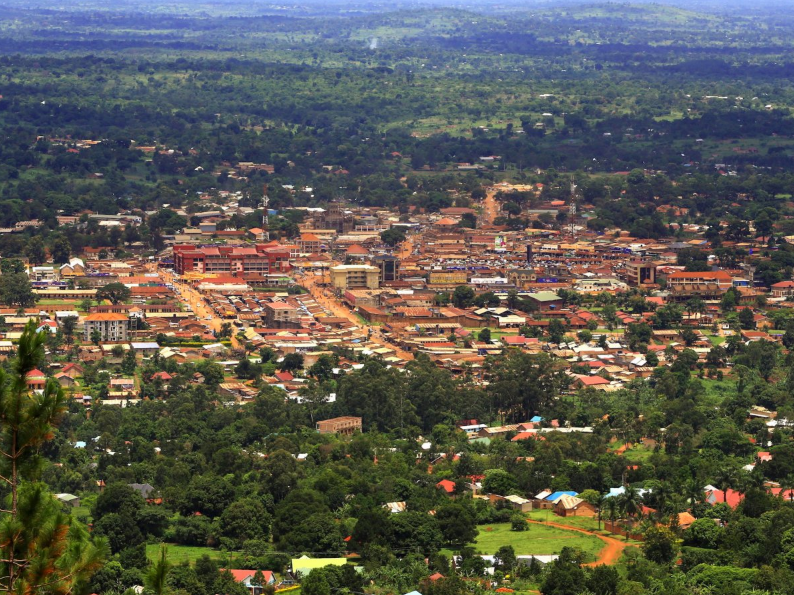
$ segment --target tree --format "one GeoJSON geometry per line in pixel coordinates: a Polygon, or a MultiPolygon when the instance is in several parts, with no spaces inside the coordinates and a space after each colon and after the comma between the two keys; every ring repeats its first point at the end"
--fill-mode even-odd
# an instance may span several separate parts
{"type": "Polygon", "coordinates": [[[511,531],[515,531],[520,532],[527,531],[529,527],[527,520],[521,513],[517,512],[510,516],[511,531]]]}
{"type": "Polygon", "coordinates": [[[147,574],[145,582],[147,589],[151,591],[154,595],[166,595],[168,592],[167,580],[171,565],[167,557],[167,549],[165,545],[161,545],[158,557],[147,574]]]}
{"type": "Polygon", "coordinates": [[[37,236],[33,236],[28,242],[25,248],[24,253],[34,265],[40,265],[46,261],[46,253],[44,244],[41,238],[37,236]]]}
{"type": "Polygon", "coordinates": [[[491,332],[489,328],[483,328],[478,334],[478,341],[488,343],[490,343],[491,339],[491,332]]]}
{"type": "Polygon", "coordinates": [[[71,246],[68,240],[64,237],[60,237],[52,244],[51,249],[52,259],[55,264],[61,264],[68,263],[71,255],[71,246]]]}
{"type": "Polygon", "coordinates": [[[4,275],[15,273],[25,273],[25,267],[24,263],[20,260],[15,258],[5,258],[0,261],[0,272],[4,275]]]}
{"type": "Polygon", "coordinates": [[[436,514],[439,528],[444,538],[445,542],[453,546],[462,546],[475,540],[477,535],[476,516],[471,507],[459,502],[453,502],[448,504],[438,507],[436,514]]]}
{"type": "Polygon", "coordinates": [[[485,473],[485,478],[483,479],[482,488],[485,493],[507,496],[513,493],[517,490],[517,484],[514,475],[502,469],[488,469],[485,473]]]}
{"type": "Polygon", "coordinates": [[[646,558],[659,564],[670,564],[674,559],[676,552],[675,542],[676,538],[669,528],[662,526],[654,526],[645,531],[642,549],[646,558]]]}
{"type": "Polygon", "coordinates": [[[555,318],[550,321],[548,328],[549,341],[552,343],[559,343],[563,341],[566,330],[564,324],[559,318],[555,318]]]}
{"type": "Polygon", "coordinates": [[[97,346],[99,345],[102,339],[102,335],[100,330],[95,328],[91,332],[89,336],[91,342],[97,346]]]}
{"type": "Polygon", "coordinates": [[[39,460],[41,447],[50,439],[66,407],[62,388],[50,378],[41,394],[30,394],[27,389],[26,374],[35,368],[43,356],[44,334],[37,333],[35,321],[29,321],[20,337],[18,353],[10,374],[0,369],[0,482],[4,483],[10,495],[8,507],[0,513],[0,591],[29,594],[37,593],[66,594],[85,584],[92,574],[100,568],[107,553],[107,545],[101,540],[89,538],[87,532],[75,525],[71,526],[55,501],[40,484],[31,481],[39,460]]]}
{"type": "Polygon", "coordinates": [[[381,237],[381,241],[388,245],[393,247],[402,242],[406,239],[405,231],[401,229],[393,227],[383,231],[380,236],[381,237]]]}
{"type": "Polygon", "coordinates": [[[29,278],[25,273],[11,273],[2,275],[2,284],[0,284],[0,301],[5,304],[11,306],[16,306],[20,308],[26,308],[34,306],[39,298],[33,292],[29,278]]]}
{"type": "Polygon", "coordinates": [[[547,354],[531,354],[511,349],[503,358],[491,364],[489,390],[495,408],[508,420],[516,423],[526,421],[554,402],[561,391],[569,385],[570,380],[565,374],[547,354]]]}
{"type": "Polygon", "coordinates": [[[452,297],[453,306],[460,308],[465,308],[469,306],[473,300],[475,293],[473,289],[466,285],[460,285],[455,288],[452,297]]]}
{"type": "Polygon", "coordinates": [[[290,372],[302,370],[304,366],[304,358],[302,354],[298,353],[290,353],[285,355],[280,365],[280,370],[283,371],[290,371],[290,372]]]}
{"type": "Polygon", "coordinates": [[[512,569],[515,568],[518,562],[514,549],[511,545],[500,546],[494,557],[495,567],[503,572],[508,573],[512,572],[512,569]]]}
{"type": "Polygon", "coordinates": [[[126,301],[131,298],[131,290],[122,283],[118,282],[114,282],[105,285],[96,292],[96,300],[101,301],[106,299],[115,305],[126,301]]]}
{"type": "Polygon", "coordinates": [[[245,541],[252,539],[268,539],[270,534],[270,517],[261,501],[253,498],[244,498],[233,503],[222,512],[220,519],[220,525],[221,535],[231,541],[235,549],[240,549],[245,541]]]}
{"type": "Polygon", "coordinates": [[[74,316],[67,316],[61,320],[60,328],[66,340],[67,344],[72,344],[74,339],[74,334],[78,318],[74,316]]]}
{"type": "Polygon", "coordinates": [[[743,330],[751,330],[755,328],[755,321],[753,311],[749,308],[742,308],[738,315],[739,322],[743,330]]]}

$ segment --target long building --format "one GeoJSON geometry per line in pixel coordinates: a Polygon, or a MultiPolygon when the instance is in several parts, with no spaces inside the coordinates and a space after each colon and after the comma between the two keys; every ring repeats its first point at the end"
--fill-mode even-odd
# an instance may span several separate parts
{"type": "Polygon", "coordinates": [[[241,277],[245,275],[264,275],[289,272],[290,248],[274,244],[257,244],[253,246],[224,246],[198,247],[194,245],[180,245],[174,246],[174,263],[175,271],[180,275],[190,272],[205,274],[227,274],[232,276],[241,277]]]}

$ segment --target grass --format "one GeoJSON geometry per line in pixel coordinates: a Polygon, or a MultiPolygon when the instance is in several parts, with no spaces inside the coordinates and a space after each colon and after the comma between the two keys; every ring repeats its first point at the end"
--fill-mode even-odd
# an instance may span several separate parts
{"type": "MultiPolygon", "coordinates": [[[[562,529],[533,524],[529,524],[527,531],[520,532],[510,531],[510,523],[500,523],[481,527],[474,545],[475,549],[485,555],[493,555],[501,546],[512,545],[517,555],[546,555],[557,554],[565,547],[573,547],[581,549],[594,559],[603,546],[602,542],[595,537],[567,531],[562,529]]],[[[557,517],[549,512],[551,520],[558,521],[557,517]]]]}
{"type": "MultiPolygon", "coordinates": [[[[167,557],[170,562],[174,564],[179,564],[186,562],[192,564],[202,556],[207,555],[211,558],[220,562],[225,562],[230,554],[207,547],[191,546],[186,546],[171,544],[165,544],[167,547],[167,557]]],[[[149,560],[154,561],[158,556],[161,544],[147,544],[146,549],[146,555],[149,560]]]]}

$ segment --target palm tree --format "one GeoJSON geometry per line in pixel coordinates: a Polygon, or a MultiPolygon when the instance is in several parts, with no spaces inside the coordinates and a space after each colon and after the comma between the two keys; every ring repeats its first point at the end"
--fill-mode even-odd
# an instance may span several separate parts
{"type": "Polygon", "coordinates": [[[598,528],[599,532],[601,529],[602,515],[602,511],[604,506],[607,501],[606,495],[599,493],[598,497],[595,503],[597,507],[597,512],[598,528]]]}
{"type": "Polygon", "coordinates": [[[739,477],[736,469],[732,467],[725,467],[719,471],[715,478],[716,487],[722,491],[723,495],[723,502],[727,505],[727,495],[729,490],[734,488],[737,486],[739,477]]]}
{"type": "Polygon", "coordinates": [[[610,523],[611,527],[611,531],[614,532],[614,525],[617,513],[619,509],[619,503],[616,497],[611,496],[606,499],[606,505],[609,515],[610,523]]]}
{"type": "MultiPolygon", "coordinates": [[[[631,485],[625,487],[625,492],[620,496],[621,506],[627,517],[630,527],[633,526],[634,520],[638,513],[640,513],[642,509],[641,499],[638,491],[631,485]]],[[[626,535],[628,540],[628,534],[630,531],[626,535]]]]}

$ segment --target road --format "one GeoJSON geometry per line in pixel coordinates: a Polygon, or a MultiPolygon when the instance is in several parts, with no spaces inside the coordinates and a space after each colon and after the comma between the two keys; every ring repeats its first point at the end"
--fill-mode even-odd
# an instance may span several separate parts
{"type": "Polygon", "coordinates": [[[587,530],[553,522],[548,522],[528,520],[528,523],[544,525],[594,536],[598,538],[605,543],[605,547],[600,551],[595,562],[585,564],[585,566],[592,567],[600,565],[613,565],[617,563],[621,557],[626,547],[637,547],[631,544],[628,544],[616,538],[606,536],[587,530]]]}
{"type": "MultiPolygon", "coordinates": [[[[336,317],[344,318],[348,320],[353,324],[359,327],[365,326],[362,321],[356,314],[339,302],[330,292],[327,288],[319,287],[317,283],[322,277],[318,278],[311,273],[307,273],[296,278],[302,287],[303,287],[311,294],[315,301],[336,317]]],[[[380,330],[376,327],[366,327],[373,329],[368,341],[395,351],[396,356],[404,360],[409,361],[414,359],[412,354],[390,343],[380,335],[380,330]]]]}
{"type": "Polygon", "coordinates": [[[482,204],[481,225],[493,225],[494,221],[499,215],[499,205],[495,198],[497,190],[489,187],[486,192],[486,197],[483,201],[482,204]]]}
{"type": "Polygon", "coordinates": [[[158,273],[160,277],[164,282],[173,284],[179,291],[179,300],[183,303],[189,304],[193,311],[201,321],[215,331],[220,332],[224,320],[217,316],[215,312],[204,302],[202,295],[191,286],[180,279],[175,279],[173,273],[168,270],[159,270],[158,273]]]}

